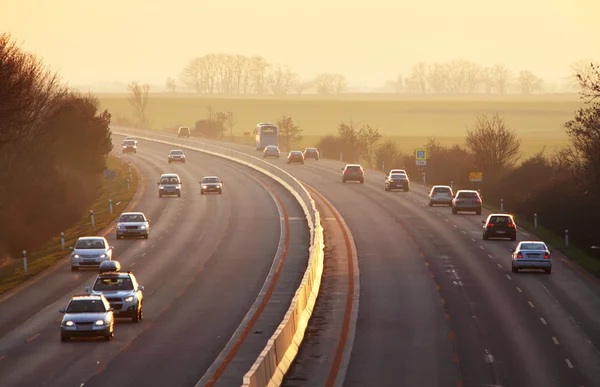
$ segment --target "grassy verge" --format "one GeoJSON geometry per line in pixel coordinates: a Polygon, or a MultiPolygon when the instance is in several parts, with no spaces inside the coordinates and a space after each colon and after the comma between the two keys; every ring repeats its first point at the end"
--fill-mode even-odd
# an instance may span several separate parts
{"type": "Polygon", "coordinates": [[[107,169],[117,170],[117,177],[113,180],[103,179],[98,198],[91,207],[94,212],[95,228],[92,227],[88,212],[81,215],[83,219],[64,232],[65,236],[65,250],[62,250],[60,236],[55,237],[35,252],[28,252],[28,272],[24,273],[23,263],[22,259],[18,259],[0,269],[0,294],[4,293],[51,266],[69,254],[68,247],[73,245],[80,236],[97,234],[111,224],[114,220],[130,202],[137,189],[137,180],[136,171],[132,167],[132,183],[129,191],[127,182],[128,176],[128,164],[122,165],[121,159],[112,155],[107,160],[107,169]],[[110,198],[113,203],[113,215],[110,214],[108,202],[110,198]]]}

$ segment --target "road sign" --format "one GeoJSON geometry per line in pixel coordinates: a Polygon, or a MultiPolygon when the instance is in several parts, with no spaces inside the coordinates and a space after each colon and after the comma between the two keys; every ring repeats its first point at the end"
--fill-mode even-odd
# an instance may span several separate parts
{"type": "Polygon", "coordinates": [[[110,170],[106,169],[105,171],[104,169],[104,177],[107,179],[114,179],[116,176],[116,170],[110,170]]]}
{"type": "Polygon", "coordinates": [[[469,177],[470,182],[482,182],[483,180],[483,173],[481,172],[470,172],[469,177]]]}
{"type": "Polygon", "coordinates": [[[426,166],[426,160],[416,160],[416,165],[419,166],[426,166]]]}
{"type": "Polygon", "coordinates": [[[418,149],[417,151],[416,149],[416,160],[426,160],[426,150],[422,149],[418,149]]]}

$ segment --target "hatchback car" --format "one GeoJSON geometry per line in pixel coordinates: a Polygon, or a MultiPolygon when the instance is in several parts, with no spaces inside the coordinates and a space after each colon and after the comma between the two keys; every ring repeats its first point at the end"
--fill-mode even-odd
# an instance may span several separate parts
{"type": "Polygon", "coordinates": [[[186,161],[186,155],[184,151],[182,150],[172,150],[169,152],[168,159],[168,163],[185,163],[186,161]]]}
{"type": "Polygon", "coordinates": [[[429,206],[432,206],[436,204],[442,204],[452,206],[453,194],[451,187],[441,185],[437,185],[432,187],[429,194],[429,206]]]}
{"type": "Polygon", "coordinates": [[[182,184],[180,177],[176,174],[162,174],[158,183],[159,189],[159,197],[167,195],[175,195],[181,198],[182,184]]]}
{"type": "Polygon", "coordinates": [[[92,287],[88,286],[85,287],[85,292],[93,296],[104,296],[109,303],[113,311],[115,318],[131,318],[132,322],[140,322],[143,318],[143,286],[139,285],[133,273],[129,272],[106,272],[98,275],[92,287]]]}
{"type": "Polygon", "coordinates": [[[112,260],[110,261],[105,261],[100,264],[98,271],[99,273],[112,272],[117,272],[121,270],[121,265],[119,261],[112,260]]]}
{"type": "Polygon", "coordinates": [[[274,145],[269,145],[267,146],[266,146],[263,152],[263,158],[272,157],[280,158],[280,151],[278,147],[274,145]]]}
{"type": "Polygon", "coordinates": [[[126,212],[121,215],[117,222],[116,233],[116,239],[119,239],[132,236],[133,237],[142,237],[148,240],[150,229],[150,222],[142,212],[126,212]]]}
{"type": "Polygon", "coordinates": [[[517,227],[512,216],[508,214],[490,214],[486,220],[482,221],[483,227],[483,239],[487,240],[494,237],[505,238],[509,238],[513,241],[516,241],[516,234],[517,227]]]}
{"type": "Polygon", "coordinates": [[[304,159],[310,159],[319,160],[319,155],[320,157],[318,150],[315,148],[306,148],[304,151],[303,156],[304,154],[304,159]]]}
{"type": "Polygon", "coordinates": [[[459,212],[476,212],[477,215],[481,215],[482,207],[482,199],[480,196],[478,191],[470,190],[459,190],[456,194],[452,201],[452,213],[456,215],[459,212]]]}
{"type": "Polygon", "coordinates": [[[190,129],[187,127],[180,127],[178,130],[177,137],[190,137],[190,129]]]}
{"type": "Polygon", "coordinates": [[[358,181],[362,184],[364,184],[364,170],[361,165],[357,164],[348,164],[342,168],[342,182],[345,183],[348,181],[358,181]]]}
{"type": "Polygon", "coordinates": [[[60,313],[64,314],[60,324],[61,336],[61,341],[68,341],[73,337],[102,337],[107,341],[111,340],[114,336],[114,319],[113,310],[106,298],[102,295],[88,295],[86,296],[73,296],[66,308],[60,309],[60,313]]]}
{"type": "Polygon", "coordinates": [[[544,242],[538,241],[521,241],[515,249],[511,249],[512,255],[512,272],[515,273],[522,269],[539,269],[544,270],[547,274],[551,274],[552,262],[550,255],[551,251],[544,242]]]}
{"type": "Polygon", "coordinates": [[[406,174],[392,174],[385,178],[385,183],[384,187],[385,191],[391,191],[395,189],[401,189],[405,191],[410,191],[410,180],[406,174]]]}
{"type": "Polygon", "coordinates": [[[109,245],[107,240],[103,237],[93,236],[95,237],[80,237],[77,241],[74,247],[71,247],[72,251],[71,258],[71,271],[77,271],[81,268],[90,267],[99,267],[101,263],[107,260],[112,260],[113,252],[114,247],[109,245]]]}
{"type": "Polygon", "coordinates": [[[202,179],[199,183],[201,184],[201,193],[202,195],[208,192],[215,192],[219,194],[222,194],[223,185],[223,181],[218,178],[219,177],[213,176],[207,176],[202,179]]]}
{"type": "Polygon", "coordinates": [[[304,156],[302,152],[300,151],[291,151],[288,155],[287,159],[287,163],[290,164],[296,162],[303,164],[304,164],[304,156]]]}
{"type": "Polygon", "coordinates": [[[137,141],[136,137],[132,136],[128,136],[126,137],[125,137],[124,141],[130,140],[134,141],[137,146],[137,141]]]}
{"type": "Polygon", "coordinates": [[[122,153],[124,154],[128,153],[132,153],[136,154],[137,152],[137,141],[135,140],[126,140],[123,142],[122,149],[122,153]]]}

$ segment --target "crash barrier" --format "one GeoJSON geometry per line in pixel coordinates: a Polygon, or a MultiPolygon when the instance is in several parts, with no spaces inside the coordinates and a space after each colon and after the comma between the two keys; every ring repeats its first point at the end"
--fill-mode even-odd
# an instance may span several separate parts
{"type": "Polygon", "coordinates": [[[115,135],[134,136],[138,139],[182,147],[227,159],[250,167],[268,176],[282,185],[294,196],[301,206],[306,217],[310,232],[310,241],[308,265],[301,282],[283,319],[263,350],[243,379],[243,387],[253,387],[279,386],[297,353],[301,343],[318,295],[323,271],[324,251],[323,231],[320,220],[320,215],[316,208],[315,202],[305,187],[294,177],[282,169],[260,158],[227,148],[199,141],[179,138],[173,135],[162,134],[151,131],[113,126],[112,131],[115,135]]]}

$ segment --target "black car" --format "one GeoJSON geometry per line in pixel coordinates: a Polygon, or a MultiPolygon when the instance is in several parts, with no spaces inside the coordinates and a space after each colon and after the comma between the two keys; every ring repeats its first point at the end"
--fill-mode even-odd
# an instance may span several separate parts
{"type": "Polygon", "coordinates": [[[401,189],[405,191],[410,191],[410,181],[407,175],[403,174],[393,174],[385,177],[385,191],[391,191],[394,189],[401,189]]]}
{"type": "Polygon", "coordinates": [[[177,138],[178,137],[190,137],[190,129],[187,127],[180,127],[178,130],[177,138]]]}
{"type": "Polygon", "coordinates": [[[184,151],[182,150],[171,150],[168,156],[168,163],[185,163],[186,161],[186,155],[184,151]]]}
{"type": "Polygon", "coordinates": [[[317,149],[315,148],[306,148],[303,154],[304,155],[304,159],[312,159],[319,160],[319,153],[317,149]]]}
{"type": "Polygon", "coordinates": [[[490,238],[510,238],[510,240],[515,241],[516,239],[516,233],[517,227],[513,217],[508,214],[490,214],[486,220],[482,221],[483,227],[483,239],[487,240],[490,238]]]}
{"type": "Polygon", "coordinates": [[[304,157],[302,152],[300,151],[291,151],[288,156],[287,161],[288,164],[290,164],[294,162],[298,162],[299,163],[304,164],[304,157]]]}

